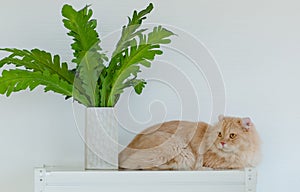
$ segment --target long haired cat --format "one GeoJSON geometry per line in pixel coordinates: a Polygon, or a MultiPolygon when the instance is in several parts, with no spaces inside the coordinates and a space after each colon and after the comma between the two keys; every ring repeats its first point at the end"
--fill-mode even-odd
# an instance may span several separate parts
{"type": "Polygon", "coordinates": [[[246,167],[252,167],[258,165],[260,154],[260,140],[253,124],[249,118],[225,117],[221,115],[219,118],[219,122],[212,126],[202,122],[174,121],[167,122],[150,127],[138,134],[124,150],[119,155],[119,167],[123,169],[163,170],[198,170],[207,167],[217,169],[240,169],[246,167]]]}

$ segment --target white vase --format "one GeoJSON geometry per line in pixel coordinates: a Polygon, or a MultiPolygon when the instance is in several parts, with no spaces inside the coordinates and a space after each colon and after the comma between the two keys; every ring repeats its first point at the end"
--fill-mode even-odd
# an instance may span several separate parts
{"type": "Polygon", "coordinates": [[[85,147],[85,168],[88,170],[93,170],[106,169],[114,170],[118,169],[118,129],[119,125],[114,113],[114,108],[98,107],[100,108],[95,107],[91,108],[86,108],[86,116],[85,139],[86,144],[85,147]]]}

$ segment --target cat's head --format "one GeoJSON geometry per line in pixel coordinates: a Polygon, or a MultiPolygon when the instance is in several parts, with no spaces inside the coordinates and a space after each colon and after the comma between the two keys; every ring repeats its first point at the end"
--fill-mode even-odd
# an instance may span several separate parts
{"type": "Polygon", "coordinates": [[[254,150],[253,149],[253,145],[257,145],[258,141],[258,136],[255,130],[255,128],[250,118],[225,117],[222,115],[219,116],[219,121],[216,126],[217,130],[215,133],[216,133],[216,139],[214,143],[214,145],[220,152],[227,153],[238,153],[242,151],[254,150]]]}

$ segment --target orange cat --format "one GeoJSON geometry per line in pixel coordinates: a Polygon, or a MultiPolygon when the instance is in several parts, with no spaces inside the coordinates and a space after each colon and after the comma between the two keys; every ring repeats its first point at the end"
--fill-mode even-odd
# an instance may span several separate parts
{"type": "Polygon", "coordinates": [[[198,170],[204,167],[219,169],[238,169],[246,167],[252,167],[257,165],[259,161],[260,151],[260,139],[250,118],[240,118],[219,116],[219,122],[212,126],[202,122],[172,121],[153,126],[143,131],[135,137],[132,141],[119,155],[119,167],[125,169],[166,170],[198,170]]]}

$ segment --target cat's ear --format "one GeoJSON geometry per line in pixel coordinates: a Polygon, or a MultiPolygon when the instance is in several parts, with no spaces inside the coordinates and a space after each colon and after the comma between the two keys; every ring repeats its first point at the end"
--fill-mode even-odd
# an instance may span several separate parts
{"type": "Polygon", "coordinates": [[[254,125],[253,124],[250,118],[248,117],[244,118],[241,119],[241,123],[242,127],[246,129],[247,130],[249,130],[250,127],[254,125]]]}
{"type": "Polygon", "coordinates": [[[218,119],[220,122],[223,121],[224,117],[224,114],[223,116],[222,114],[218,116],[218,119]]]}

